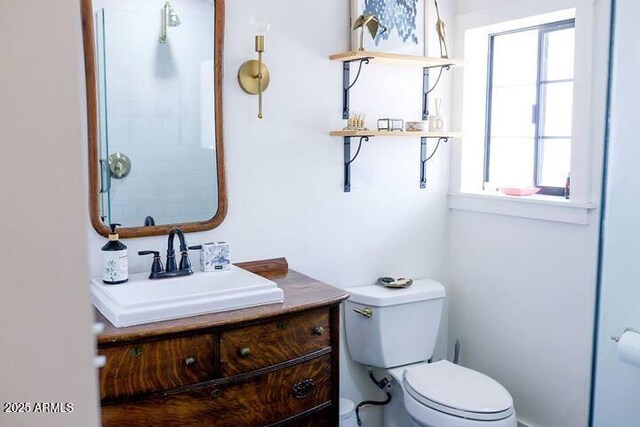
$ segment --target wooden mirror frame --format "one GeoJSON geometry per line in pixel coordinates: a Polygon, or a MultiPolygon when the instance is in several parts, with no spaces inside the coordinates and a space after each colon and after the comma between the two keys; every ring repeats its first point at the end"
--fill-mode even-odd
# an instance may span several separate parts
{"type": "MultiPolygon", "coordinates": [[[[225,30],[225,0],[214,0],[214,65],[215,117],[216,156],[218,189],[218,209],[214,216],[207,221],[142,227],[127,227],[119,228],[118,234],[123,238],[128,238],[165,235],[169,233],[172,228],[178,227],[185,232],[194,232],[210,230],[220,225],[226,217],[227,211],[227,196],[225,163],[224,159],[222,91],[224,38],[225,30]]],[[[88,136],[89,184],[89,203],[91,223],[96,231],[103,236],[107,236],[109,232],[109,227],[103,223],[100,217],[100,186],[98,106],[97,90],[96,51],[94,36],[95,32],[94,25],[92,0],[80,0],[85,64],[88,136]]]]}

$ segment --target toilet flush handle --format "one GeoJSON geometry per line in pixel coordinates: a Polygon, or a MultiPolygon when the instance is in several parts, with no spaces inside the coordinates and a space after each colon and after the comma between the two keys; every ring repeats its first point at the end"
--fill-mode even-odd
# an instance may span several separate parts
{"type": "Polygon", "coordinates": [[[356,308],[352,309],[357,313],[360,314],[366,318],[371,318],[373,315],[373,311],[372,309],[367,307],[368,308],[356,308]]]}

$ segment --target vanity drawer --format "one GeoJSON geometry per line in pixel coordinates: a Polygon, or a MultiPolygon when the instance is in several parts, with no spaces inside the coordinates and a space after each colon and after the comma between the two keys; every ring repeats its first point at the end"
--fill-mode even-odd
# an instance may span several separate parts
{"type": "Polygon", "coordinates": [[[331,414],[329,408],[321,411],[316,412],[309,416],[303,419],[286,425],[288,427],[330,427],[331,414]]]}
{"type": "MultiPolygon", "coordinates": [[[[180,426],[253,427],[270,425],[289,418],[330,402],[331,396],[331,359],[329,354],[301,364],[248,379],[244,382],[218,386],[212,386],[165,396],[140,402],[103,406],[102,411],[103,426],[125,426],[132,427],[161,426],[165,427],[180,426]]],[[[310,426],[323,425],[310,422],[310,426]]]]}
{"type": "Polygon", "coordinates": [[[223,332],[220,335],[220,370],[221,378],[281,363],[330,346],[330,335],[329,310],[323,309],[292,317],[223,332]]]}
{"type": "Polygon", "coordinates": [[[141,343],[129,346],[121,346],[99,349],[97,353],[106,356],[106,364],[100,371],[101,398],[115,398],[131,396],[148,392],[161,391],[213,379],[215,372],[215,340],[212,334],[141,343]]]}

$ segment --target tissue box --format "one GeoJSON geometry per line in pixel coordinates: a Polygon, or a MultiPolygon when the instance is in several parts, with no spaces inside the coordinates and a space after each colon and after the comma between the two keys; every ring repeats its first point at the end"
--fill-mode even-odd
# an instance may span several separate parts
{"type": "Polygon", "coordinates": [[[212,243],[203,243],[200,253],[200,267],[203,272],[219,271],[230,270],[230,247],[228,243],[224,242],[216,242],[212,243]]]}

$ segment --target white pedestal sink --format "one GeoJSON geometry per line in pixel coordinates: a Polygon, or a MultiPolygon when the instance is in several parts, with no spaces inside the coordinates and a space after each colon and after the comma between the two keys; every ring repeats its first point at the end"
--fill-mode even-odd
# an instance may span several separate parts
{"type": "Polygon", "coordinates": [[[284,292],[272,281],[232,265],[229,271],[207,273],[197,272],[190,276],[167,279],[149,280],[147,274],[131,274],[127,283],[120,285],[104,285],[100,279],[91,280],[92,303],[115,327],[124,327],[209,313],[225,311],[283,302],[284,292]]]}

